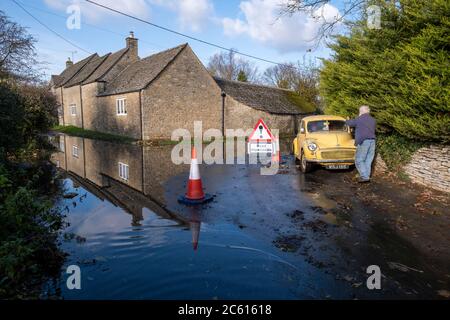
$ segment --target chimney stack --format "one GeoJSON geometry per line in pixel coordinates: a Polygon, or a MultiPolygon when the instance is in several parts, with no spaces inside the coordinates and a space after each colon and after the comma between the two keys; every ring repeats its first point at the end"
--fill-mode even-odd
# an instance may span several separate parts
{"type": "Polygon", "coordinates": [[[66,68],[67,68],[73,65],[73,61],[71,61],[70,56],[66,62],[66,68]]]}
{"type": "Polygon", "coordinates": [[[126,38],[126,48],[130,49],[129,50],[129,52],[128,52],[130,56],[136,59],[138,58],[138,39],[134,37],[134,32],[132,31],[130,31],[130,35],[126,38]]]}

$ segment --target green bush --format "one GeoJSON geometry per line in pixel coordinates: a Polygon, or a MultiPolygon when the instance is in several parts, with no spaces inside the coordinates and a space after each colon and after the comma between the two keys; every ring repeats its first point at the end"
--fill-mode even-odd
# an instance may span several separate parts
{"type": "Polygon", "coordinates": [[[450,143],[450,29],[450,2],[446,0],[432,0],[426,1],[404,0],[401,6],[396,6],[394,2],[372,1],[382,7],[382,29],[368,29],[364,18],[351,28],[350,35],[337,37],[336,42],[330,46],[334,53],[333,58],[325,61],[321,74],[320,89],[326,105],[326,112],[346,116],[356,116],[359,105],[366,104],[371,106],[372,112],[378,122],[380,130],[394,131],[405,137],[416,140],[450,143]]]}
{"type": "Polygon", "coordinates": [[[14,170],[10,168],[9,172],[0,163],[0,285],[0,298],[35,297],[39,294],[41,280],[57,271],[64,257],[57,247],[57,237],[63,223],[63,217],[57,210],[52,209],[53,203],[50,197],[43,195],[37,191],[36,185],[44,173],[37,168],[29,168],[25,170],[14,170]],[[28,181],[25,186],[18,186],[23,181],[28,181]]]}
{"type": "Polygon", "coordinates": [[[401,167],[409,162],[411,158],[415,151],[424,146],[423,142],[411,140],[402,136],[398,134],[379,134],[377,138],[377,150],[380,155],[390,170],[398,172],[401,172],[401,167]]]}

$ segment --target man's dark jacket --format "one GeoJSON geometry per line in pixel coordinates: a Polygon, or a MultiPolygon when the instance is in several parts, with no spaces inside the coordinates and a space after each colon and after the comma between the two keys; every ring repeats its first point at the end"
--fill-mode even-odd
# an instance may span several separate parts
{"type": "Polygon", "coordinates": [[[358,118],[346,121],[346,124],[351,127],[355,127],[355,145],[359,145],[365,141],[363,140],[370,139],[375,139],[375,135],[376,121],[368,112],[359,116],[358,118]]]}

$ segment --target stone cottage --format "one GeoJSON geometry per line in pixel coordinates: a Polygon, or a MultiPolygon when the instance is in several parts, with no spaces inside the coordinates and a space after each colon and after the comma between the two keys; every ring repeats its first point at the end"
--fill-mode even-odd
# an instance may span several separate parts
{"type": "Polygon", "coordinates": [[[263,118],[269,127],[281,130],[280,134],[291,135],[295,133],[300,119],[303,115],[314,112],[314,108],[306,103],[294,92],[282,89],[227,80],[212,77],[187,43],[141,59],[138,55],[138,41],[132,33],[126,39],[126,47],[119,51],[101,56],[94,54],[76,63],[67,61],[65,70],[59,75],[51,76],[51,89],[57,97],[60,113],[59,120],[61,125],[72,125],[91,130],[124,135],[139,139],[170,138],[173,130],[183,128],[193,131],[194,121],[202,121],[203,131],[212,128],[221,129],[223,121],[225,129],[245,129],[252,128],[259,118],[263,118]],[[224,107],[224,116],[222,119],[222,107],[224,107]]]}

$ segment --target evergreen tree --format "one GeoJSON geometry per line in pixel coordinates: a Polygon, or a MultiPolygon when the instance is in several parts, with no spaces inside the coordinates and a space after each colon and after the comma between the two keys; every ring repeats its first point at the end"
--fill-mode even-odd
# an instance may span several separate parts
{"type": "Polygon", "coordinates": [[[248,81],[246,73],[242,70],[240,70],[237,77],[237,80],[242,82],[246,82],[248,81]]]}
{"type": "Polygon", "coordinates": [[[335,43],[330,46],[334,53],[332,59],[324,61],[324,67],[321,73],[320,89],[325,101],[327,112],[347,116],[354,116],[361,104],[369,104],[382,130],[394,130],[406,137],[424,140],[450,142],[450,87],[449,83],[450,69],[449,47],[450,43],[450,2],[446,0],[403,0],[395,2],[376,1],[382,8],[382,29],[372,29],[368,28],[364,17],[353,26],[348,36],[338,36],[335,43]]]}

